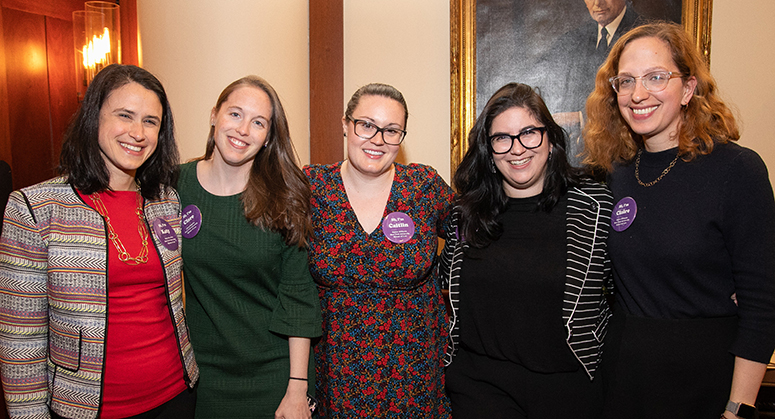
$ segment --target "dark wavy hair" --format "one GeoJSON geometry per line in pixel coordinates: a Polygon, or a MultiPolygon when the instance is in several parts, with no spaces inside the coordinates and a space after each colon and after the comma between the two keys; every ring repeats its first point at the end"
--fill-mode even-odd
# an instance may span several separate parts
{"type": "Polygon", "coordinates": [[[634,28],[625,34],[614,44],[606,60],[597,72],[594,90],[587,99],[586,108],[589,120],[584,130],[585,146],[584,163],[599,171],[610,172],[613,168],[614,163],[623,163],[633,160],[639,148],[643,146],[643,137],[632,131],[620,113],[616,94],[608,79],[618,74],[619,62],[626,45],[640,38],[653,37],[665,42],[680,73],[684,83],[693,76],[697,82],[693,96],[687,105],[682,107],[678,139],[679,153],[686,162],[698,156],[711,153],[715,144],[739,140],[739,130],[733,114],[719,96],[718,89],[705,61],[689,35],[679,24],[664,22],[656,22],[634,28]]]}
{"type": "Polygon", "coordinates": [[[468,150],[458,166],[452,181],[457,191],[456,205],[460,213],[459,231],[469,245],[480,248],[497,239],[503,231],[496,218],[506,209],[508,198],[503,187],[503,177],[498,170],[492,171],[492,149],[488,137],[494,119],[506,110],[516,107],[525,109],[538,121],[547,128],[546,135],[549,142],[553,147],[547,162],[543,190],[538,201],[538,208],[544,211],[550,211],[570,187],[578,185],[582,175],[579,169],[575,169],[569,164],[566,152],[567,148],[567,134],[553,119],[541,96],[530,86],[519,83],[509,83],[501,88],[489,99],[470,132],[468,138],[468,150]]]}
{"type": "Polygon", "coordinates": [[[162,115],[156,151],[136,170],[135,177],[141,187],[141,195],[147,199],[157,199],[162,189],[176,185],[179,172],[179,156],[174,134],[174,123],[171,109],[165,90],[160,82],[153,74],[139,67],[128,65],[112,64],[101,70],[89,85],[80,108],[71,121],[64,135],[58,170],[60,174],[67,176],[69,182],[83,193],[88,194],[109,189],[110,177],[106,164],[101,154],[99,143],[99,128],[100,112],[104,103],[113,91],[129,83],[137,83],[156,94],[162,106],[162,115]]]}
{"type": "MultiPolygon", "coordinates": [[[[217,100],[214,110],[217,113],[222,105],[234,91],[242,87],[252,87],[260,89],[268,95],[272,108],[269,129],[265,143],[253,160],[246,188],[241,197],[245,215],[249,222],[268,230],[276,231],[282,235],[286,244],[306,247],[306,239],[312,232],[309,216],[310,200],[310,186],[306,177],[299,168],[297,156],[290,137],[289,127],[285,112],[277,93],[269,83],[261,77],[250,75],[234,81],[223,90],[217,100]]],[[[204,156],[199,159],[211,159],[215,148],[215,127],[211,126],[204,156]]]]}

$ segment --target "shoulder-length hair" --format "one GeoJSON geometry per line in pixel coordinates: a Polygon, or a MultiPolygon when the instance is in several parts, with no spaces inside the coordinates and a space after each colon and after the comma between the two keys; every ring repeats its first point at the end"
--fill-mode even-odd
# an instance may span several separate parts
{"type": "MultiPolygon", "coordinates": [[[[310,196],[310,187],[307,179],[299,167],[296,153],[290,137],[289,127],[285,112],[277,93],[269,83],[261,77],[250,75],[234,81],[223,90],[217,100],[214,110],[217,113],[222,105],[234,91],[242,87],[252,87],[260,89],[268,95],[272,107],[272,111],[265,146],[261,148],[252,163],[246,188],[241,197],[245,215],[248,221],[264,229],[279,232],[283,237],[286,244],[306,247],[306,239],[312,230],[309,218],[310,196]]],[[[215,148],[215,127],[211,126],[204,156],[199,159],[211,159],[215,148]]]]}
{"type": "Polygon", "coordinates": [[[554,120],[540,95],[530,86],[518,83],[509,83],[501,88],[489,99],[470,132],[468,138],[468,150],[456,170],[453,180],[457,193],[456,203],[460,214],[459,232],[472,247],[484,247],[500,236],[502,229],[497,220],[498,215],[505,210],[508,198],[503,187],[503,176],[494,166],[489,138],[491,127],[494,119],[506,110],[516,107],[525,109],[538,121],[547,128],[546,137],[553,148],[547,161],[543,188],[538,205],[541,210],[550,211],[569,188],[579,184],[581,172],[570,165],[567,158],[567,134],[554,120]]]}
{"type": "Polygon", "coordinates": [[[135,177],[140,186],[142,196],[147,199],[157,199],[162,189],[176,185],[179,169],[179,156],[174,134],[174,124],[171,108],[165,91],[160,81],[148,71],[132,65],[113,64],[106,67],[97,74],[87,89],[81,106],[71,121],[64,135],[58,170],[60,174],[67,176],[70,183],[85,194],[110,189],[110,175],[100,150],[99,141],[99,130],[100,112],[106,100],[114,90],[133,82],[155,93],[162,106],[162,115],[156,151],[136,170],[135,177]]]}
{"type": "Polygon", "coordinates": [[[664,41],[670,50],[673,60],[682,76],[683,83],[693,76],[697,82],[693,96],[687,105],[682,107],[678,139],[679,153],[686,162],[700,155],[712,153],[714,142],[722,143],[739,140],[739,131],[733,114],[718,95],[716,83],[701,55],[690,37],[682,27],[673,23],[657,22],[634,28],[621,37],[612,48],[607,59],[598,71],[595,82],[595,88],[588,98],[586,105],[589,120],[584,130],[585,146],[585,163],[595,169],[610,172],[614,163],[630,162],[644,142],[642,136],[633,132],[621,115],[618,106],[616,93],[609,82],[609,78],[617,75],[621,56],[628,43],[641,38],[653,37],[664,41]]]}

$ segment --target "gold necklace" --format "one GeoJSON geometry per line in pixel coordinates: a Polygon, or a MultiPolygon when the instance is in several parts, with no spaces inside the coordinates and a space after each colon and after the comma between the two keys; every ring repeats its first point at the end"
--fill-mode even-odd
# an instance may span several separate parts
{"type": "Polygon", "coordinates": [[[142,247],[138,256],[134,258],[130,256],[114,229],[111,222],[107,209],[102,200],[98,192],[93,192],[90,196],[96,210],[106,221],[108,229],[108,237],[111,241],[118,252],[118,257],[120,261],[130,265],[136,265],[146,263],[148,259],[148,232],[144,220],[143,214],[142,199],[139,191],[137,194],[137,207],[134,211],[138,217],[138,231],[141,239],[142,247]]]}
{"type": "Polygon", "coordinates": [[[641,186],[648,187],[652,186],[661,180],[674,166],[677,162],[679,155],[677,154],[675,158],[669,165],[661,174],[658,178],[653,181],[645,183],[640,179],[639,174],[639,165],[641,156],[643,149],[639,149],[637,156],[635,168],[635,175],[637,181],[641,186]]]}

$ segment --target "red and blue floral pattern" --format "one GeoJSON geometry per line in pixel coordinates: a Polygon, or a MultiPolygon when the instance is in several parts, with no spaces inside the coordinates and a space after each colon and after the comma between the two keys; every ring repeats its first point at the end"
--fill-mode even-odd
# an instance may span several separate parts
{"type": "Polygon", "coordinates": [[[415,233],[407,243],[399,244],[388,241],[380,225],[369,235],[362,229],[346,195],[338,165],[315,165],[304,168],[312,187],[312,219],[314,234],[310,244],[310,272],[318,285],[323,315],[323,336],[315,348],[317,371],[317,393],[321,418],[450,418],[449,403],[444,392],[443,358],[446,335],[445,312],[438,282],[432,275],[439,237],[448,218],[453,192],[433,168],[415,164],[406,166],[397,164],[391,192],[383,217],[393,212],[403,212],[411,217],[415,225],[415,233]]]}

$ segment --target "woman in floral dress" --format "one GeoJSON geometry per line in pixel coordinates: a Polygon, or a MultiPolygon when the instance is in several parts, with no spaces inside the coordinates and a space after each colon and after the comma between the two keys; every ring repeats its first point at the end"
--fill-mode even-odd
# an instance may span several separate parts
{"type": "Polygon", "coordinates": [[[390,85],[369,84],[356,91],[349,103],[342,121],[349,159],[332,165],[315,165],[305,168],[312,190],[312,221],[314,233],[310,245],[310,270],[318,286],[323,314],[323,337],[316,346],[317,386],[321,417],[330,418],[408,418],[446,418],[450,416],[449,403],[445,394],[442,362],[445,339],[444,307],[439,285],[432,273],[438,242],[451,207],[452,191],[434,169],[420,164],[401,165],[394,162],[405,133],[408,112],[402,94],[390,85]]]}

